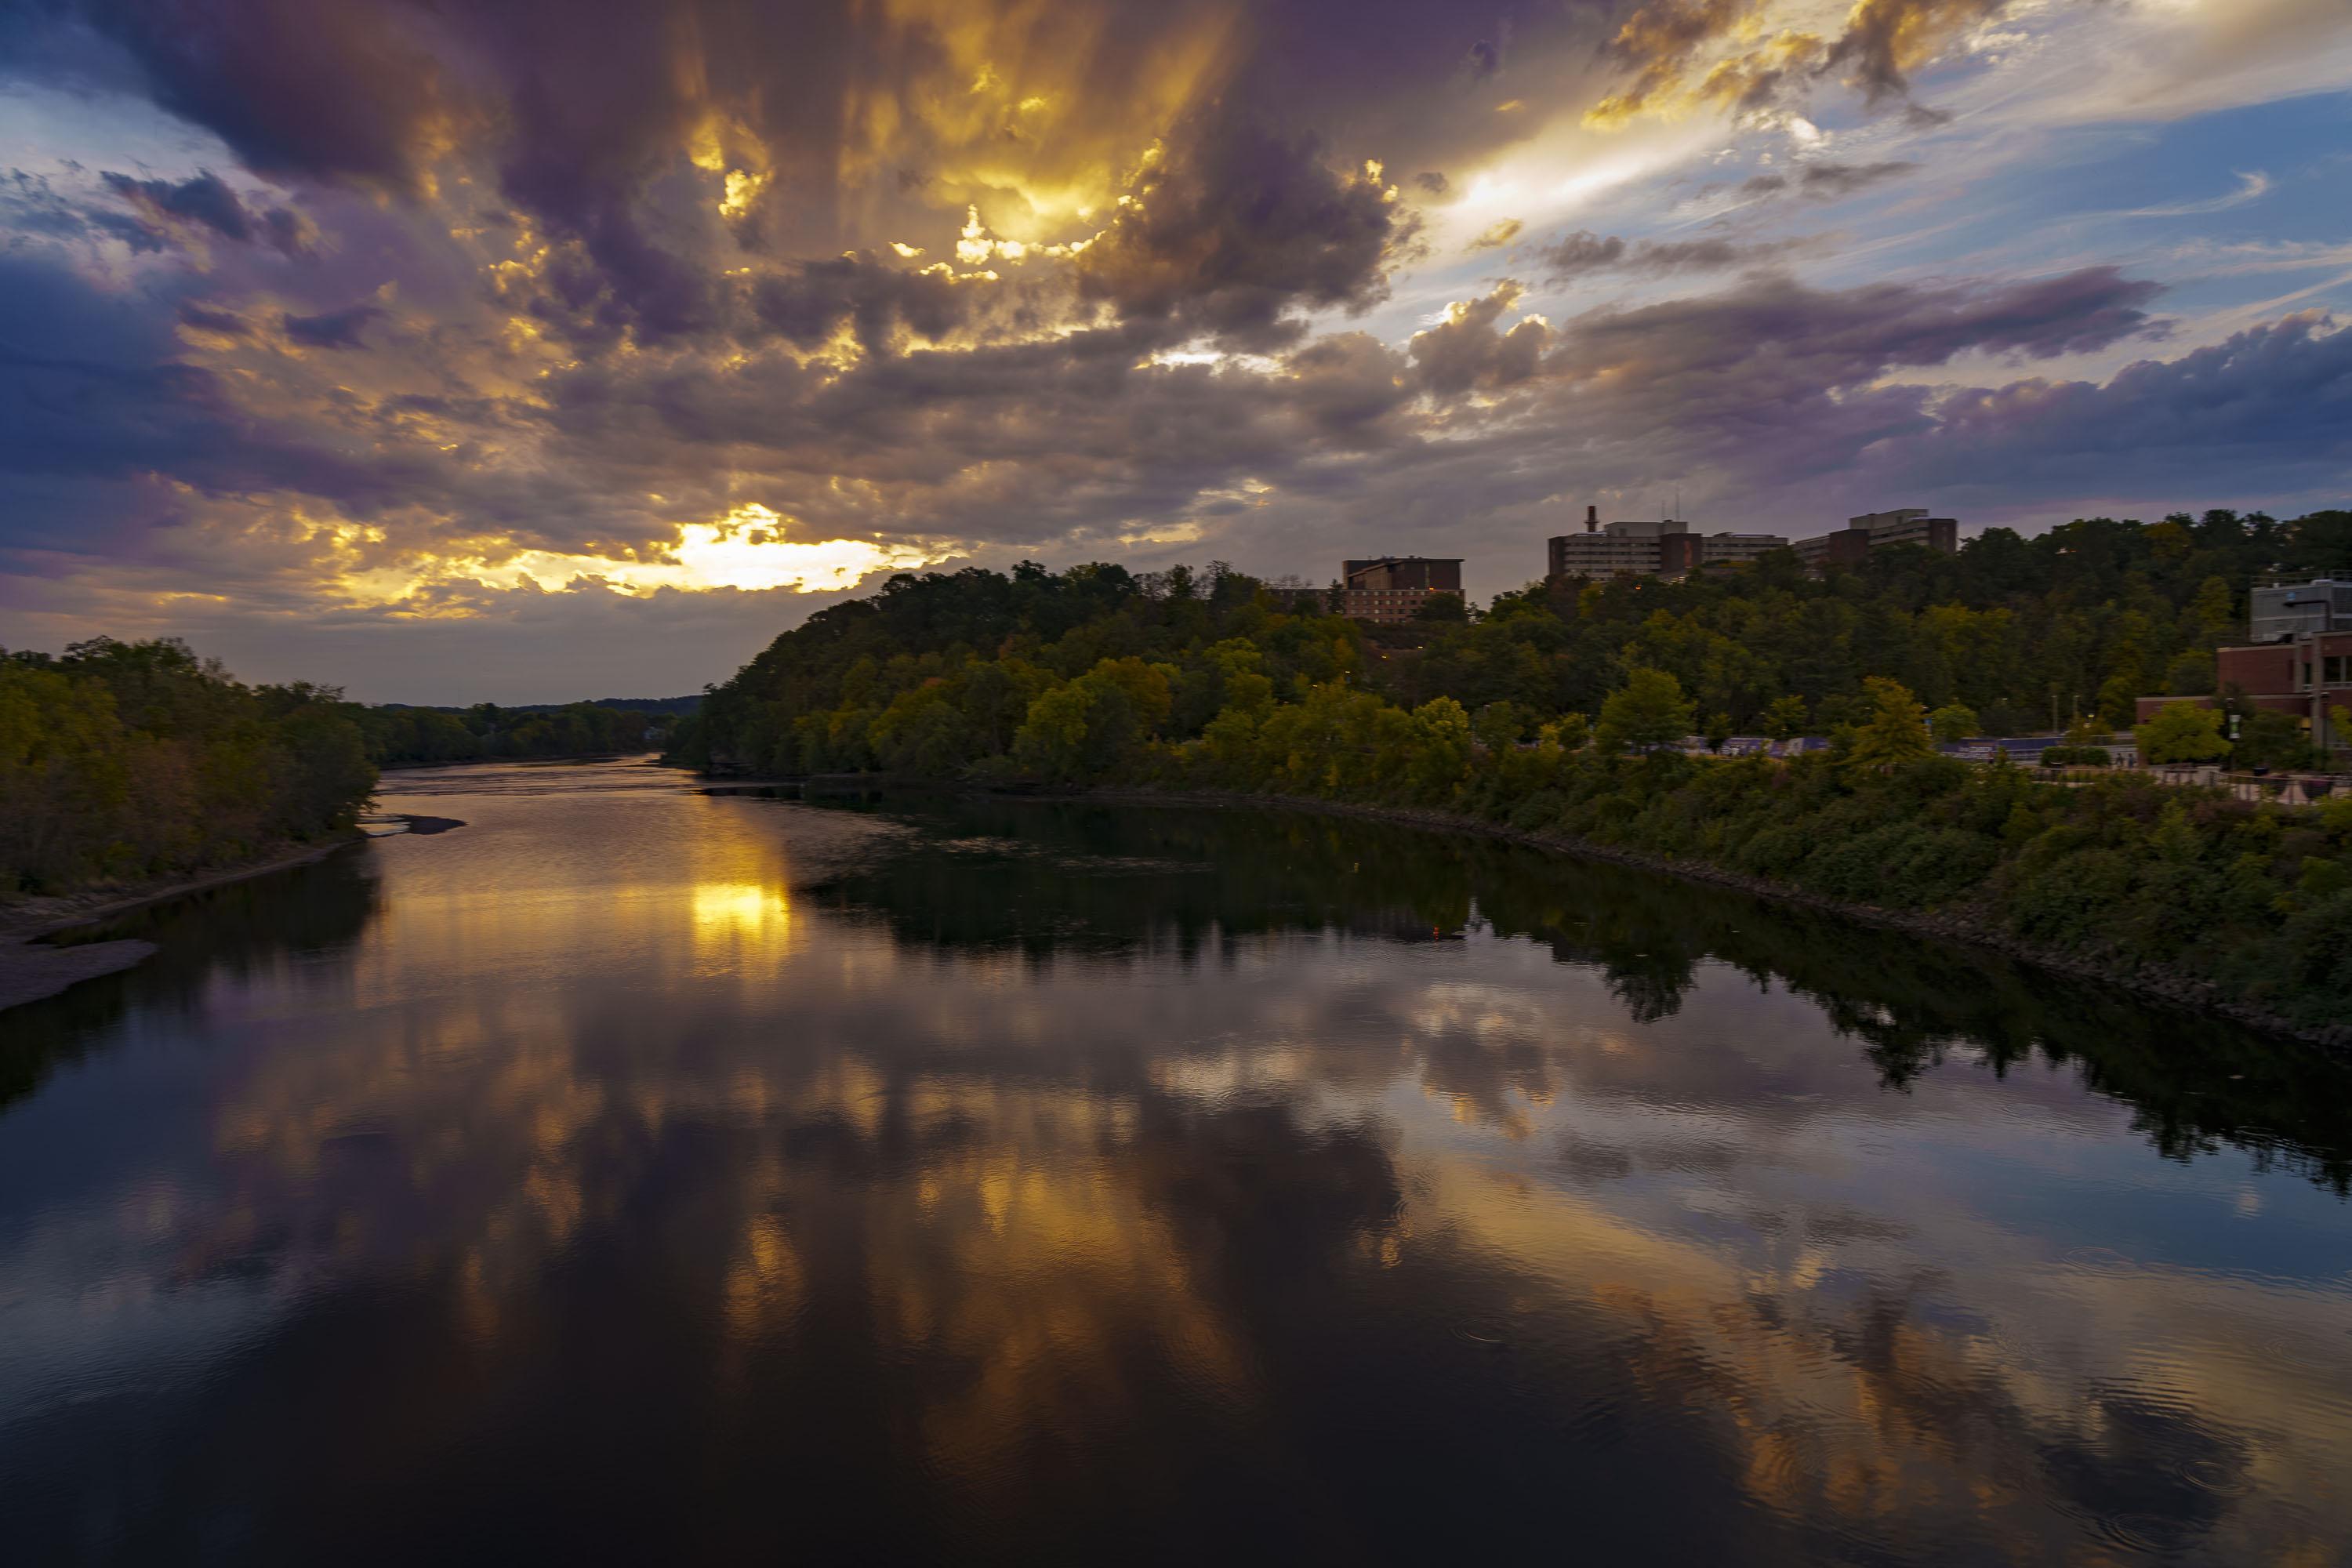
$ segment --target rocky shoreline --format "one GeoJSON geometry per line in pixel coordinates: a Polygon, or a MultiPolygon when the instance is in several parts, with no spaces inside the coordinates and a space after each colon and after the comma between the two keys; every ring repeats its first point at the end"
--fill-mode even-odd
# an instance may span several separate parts
{"type": "Polygon", "coordinates": [[[1927,911],[1895,910],[1827,898],[1713,865],[1598,844],[1559,834],[1528,832],[1454,813],[1272,795],[1118,789],[1076,792],[1071,798],[1126,804],[1289,809],[1472,835],[1723,886],[1759,898],[1815,910],[1883,928],[1988,948],[2054,973],[2108,985],[2190,1011],[2228,1018],[2270,1033],[2341,1051],[2352,1050],[2352,1021],[2319,1026],[2301,1025],[2261,1007],[2233,999],[2210,983],[2157,966],[2108,963],[2027,941],[1964,909],[1927,911]]]}

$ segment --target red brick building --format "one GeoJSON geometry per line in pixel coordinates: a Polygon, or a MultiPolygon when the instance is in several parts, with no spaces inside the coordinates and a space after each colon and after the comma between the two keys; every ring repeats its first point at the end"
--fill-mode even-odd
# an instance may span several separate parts
{"type": "MultiPolygon", "coordinates": [[[[2252,707],[2292,714],[2324,734],[2329,707],[2352,708],[2352,629],[2322,633],[2294,640],[2216,649],[2217,681],[2221,691],[2241,690],[2252,707]]],[[[2143,721],[2170,701],[2191,701],[2206,706],[2214,705],[2214,698],[2142,697],[2136,705],[2143,721]]],[[[2329,739],[2338,744],[2350,737],[2336,736],[2329,739]]]]}
{"type": "Polygon", "coordinates": [[[1411,556],[1345,561],[1340,613],[1349,617],[1376,624],[1399,624],[1411,620],[1422,603],[1439,594],[1462,598],[1461,559],[1411,556]]]}

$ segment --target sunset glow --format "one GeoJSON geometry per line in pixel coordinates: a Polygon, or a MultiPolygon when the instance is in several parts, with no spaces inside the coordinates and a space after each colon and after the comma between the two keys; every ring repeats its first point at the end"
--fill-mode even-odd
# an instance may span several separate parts
{"type": "Polygon", "coordinates": [[[590,29],[556,14],[415,13],[409,0],[320,0],[271,36],[130,9],[24,21],[0,57],[0,405],[9,505],[0,511],[0,645],[54,645],[96,634],[188,636],[254,675],[329,674],[365,696],[395,667],[440,689],[522,698],[555,686],[696,688],[877,574],[1118,559],[1139,572],[1209,562],[1319,583],[1365,550],[1462,555],[1475,596],[1517,587],[1545,569],[1544,540],[1586,509],[1804,536],[1891,505],[2035,533],[2078,515],[2333,505],[2352,469],[2336,392],[2352,363],[2347,130],[2352,16],[2310,0],[1776,0],[1566,5],[1509,16],[1432,6],[1406,27],[1309,0],[1110,5],[894,0],[835,16],[632,0],[590,29]]]}

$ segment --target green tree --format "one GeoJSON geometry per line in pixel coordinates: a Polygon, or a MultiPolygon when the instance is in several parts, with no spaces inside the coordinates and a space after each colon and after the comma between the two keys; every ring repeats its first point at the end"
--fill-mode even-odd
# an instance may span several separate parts
{"type": "Polygon", "coordinates": [[[2299,722],[2290,714],[2269,710],[2258,710],[2247,716],[2241,726],[2239,737],[2232,750],[2233,760],[2242,766],[2253,768],[2293,769],[2307,765],[2313,750],[2299,722]]]}
{"type": "Polygon", "coordinates": [[[2220,760],[2230,749],[2221,733],[2223,716],[2218,710],[2192,702],[2179,701],[2165,704],[2149,721],[2134,728],[2141,760],[2149,763],[2195,763],[2220,760]]]}
{"type": "Polygon", "coordinates": [[[1630,671],[1625,684],[1609,697],[1602,706],[1593,737],[1601,752],[1612,754],[1628,750],[1643,752],[1678,745],[1693,730],[1695,710],[1675,677],[1662,669],[1637,668],[1630,671]]]}
{"type": "Polygon", "coordinates": [[[1469,714],[1451,698],[1437,698],[1413,710],[1411,716],[1412,741],[1407,771],[1412,795],[1423,805],[1448,804],[1466,775],[1470,764],[1472,731],[1469,714]]]}
{"type": "Polygon", "coordinates": [[[2214,694],[2217,680],[2215,658],[2210,651],[2191,649],[2179,654],[2168,663],[2165,680],[2166,694],[2182,696],[2209,696],[2214,694]]]}
{"type": "Polygon", "coordinates": [[[1455,593],[1438,592],[1430,594],[1414,607],[1412,617],[1416,621],[1436,623],[1464,623],[1469,619],[1468,607],[1465,596],[1455,593]]]}
{"type": "Polygon", "coordinates": [[[1854,731],[1844,760],[1848,775],[1857,777],[1934,755],[1934,748],[1925,719],[1925,708],[1905,686],[1888,678],[1872,677],[1864,682],[1872,701],[1871,717],[1854,731]]]}
{"type": "Polygon", "coordinates": [[[1528,723],[1525,715],[1509,700],[1501,700],[1482,706],[1473,722],[1473,731],[1479,743],[1489,751],[1499,751],[1513,748],[1527,732],[1528,723]]]}
{"type": "Polygon", "coordinates": [[[1556,721],[1539,726],[1538,738],[1545,745],[1558,748],[1562,753],[1572,753],[1581,751],[1591,740],[1591,724],[1586,715],[1580,712],[1570,712],[1556,721]]]}
{"type": "Polygon", "coordinates": [[[1963,704],[1953,702],[1938,708],[1927,715],[1927,723],[1936,741],[1948,744],[1956,744],[1981,732],[1980,720],[1975,710],[1963,704]]]}
{"type": "Polygon", "coordinates": [[[1808,721],[1805,700],[1801,696],[1791,693],[1778,697],[1764,710],[1762,731],[1774,741],[1786,742],[1804,733],[1808,721]]]}

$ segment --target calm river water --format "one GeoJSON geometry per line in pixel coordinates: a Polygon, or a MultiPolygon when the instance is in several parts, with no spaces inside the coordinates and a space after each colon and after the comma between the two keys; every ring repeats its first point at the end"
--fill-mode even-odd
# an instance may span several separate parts
{"type": "Polygon", "coordinates": [[[146,967],[0,1016],[0,1559],[28,1563],[971,1559],[1449,1561],[1507,1555],[1605,1563],[2343,1563],[2352,1544],[2352,1077],[2322,1058],[2000,963],[1609,867],[1310,816],[938,800],[817,805],[699,791],[683,775],[619,763],[394,774],[386,805],[468,822],[216,892],[131,923],[164,948],[146,967]]]}

